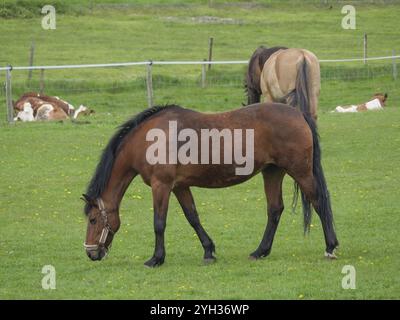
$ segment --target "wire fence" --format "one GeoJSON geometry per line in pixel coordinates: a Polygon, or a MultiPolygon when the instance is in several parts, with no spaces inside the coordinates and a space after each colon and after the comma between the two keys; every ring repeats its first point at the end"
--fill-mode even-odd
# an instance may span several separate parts
{"type": "MultiPolygon", "coordinates": [[[[13,122],[13,111],[12,100],[27,92],[36,91],[61,97],[66,100],[91,106],[103,113],[131,113],[152,105],[170,102],[183,104],[189,107],[199,107],[210,110],[222,110],[246,102],[243,86],[247,60],[236,61],[149,61],[121,63],[22,67],[5,66],[0,68],[0,76],[5,78],[4,98],[7,108],[2,108],[6,113],[8,122],[13,122]],[[28,81],[27,71],[35,71],[34,76],[28,81]],[[74,77],[74,69],[82,69],[79,77],[74,77]],[[58,75],[60,70],[68,71],[68,77],[58,75]],[[207,65],[212,65],[212,69],[208,71],[207,65]]],[[[321,59],[321,78],[322,86],[320,103],[327,110],[343,103],[365,102],[375,92],[382,91],[389,92],[392,103],[398,103],[400,99],[396,84],[400,55],[352,59],[321,59]],[[347,97],[354,97],[354,101],[346,101],[347,97]]]]}

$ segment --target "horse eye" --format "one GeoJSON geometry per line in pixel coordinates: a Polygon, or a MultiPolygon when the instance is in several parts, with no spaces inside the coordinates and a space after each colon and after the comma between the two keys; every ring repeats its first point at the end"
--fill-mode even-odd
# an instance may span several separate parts
{"type": "Polygon", "coordinates": [[[89,220],[90,224],[94,225],[95,223],[96,225],[96,218],[93,218],[89,220]]]}

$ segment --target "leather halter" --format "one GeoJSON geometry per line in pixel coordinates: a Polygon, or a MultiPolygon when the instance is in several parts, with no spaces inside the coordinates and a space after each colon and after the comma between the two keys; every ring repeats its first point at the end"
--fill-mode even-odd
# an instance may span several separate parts
{"type": "Polygon", "coordinates": [[[108,217],[106,209],[103,200],[100,198],[97,199],[98,208],[100,211],[101,217],[103,221],[104,226],[101,233],[98,244],[89,245],[85,243],[84,244],[85,249],[88,251],[96,251],[100,248],[104,248],[107,250],[105,247],[105,243],[110,232],[113,236],[115,233],[112,229],[108,221],[108,217]]]}

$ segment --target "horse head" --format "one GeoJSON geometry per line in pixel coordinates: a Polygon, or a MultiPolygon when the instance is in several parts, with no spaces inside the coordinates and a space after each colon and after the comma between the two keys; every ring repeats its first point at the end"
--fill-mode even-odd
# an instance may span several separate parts
{"type": "Polygon", "coordinates": [[[385,103],[388,97],[388,94],[386,93],[375,93],[372,98],[373,99],[378,99],[381,103],[382,106],[385,106],[385,103]]]}
{"type": "Polygon", "coordinates": [[[120,224],[118,209],[108,208],[104,201],[100,198],[94,199],[84,193],[82,199],[85,203],[85,212],[88,218],[86,239],[84,245],[87,254],[90,259],[94,261],[96,260],[100,260],[106,256],[111,246],[115,233],[118,231],[120,224]]]}

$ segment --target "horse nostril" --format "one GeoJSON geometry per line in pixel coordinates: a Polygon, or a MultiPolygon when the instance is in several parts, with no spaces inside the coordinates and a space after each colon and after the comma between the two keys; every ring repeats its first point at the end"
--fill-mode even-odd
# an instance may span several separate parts
{"type": "Polygon", "coordinates": [[[98,252],[96,251],[88,251],[86,252],[88,257],[93,261],[98,260],[99,256],[98,252]]]}

